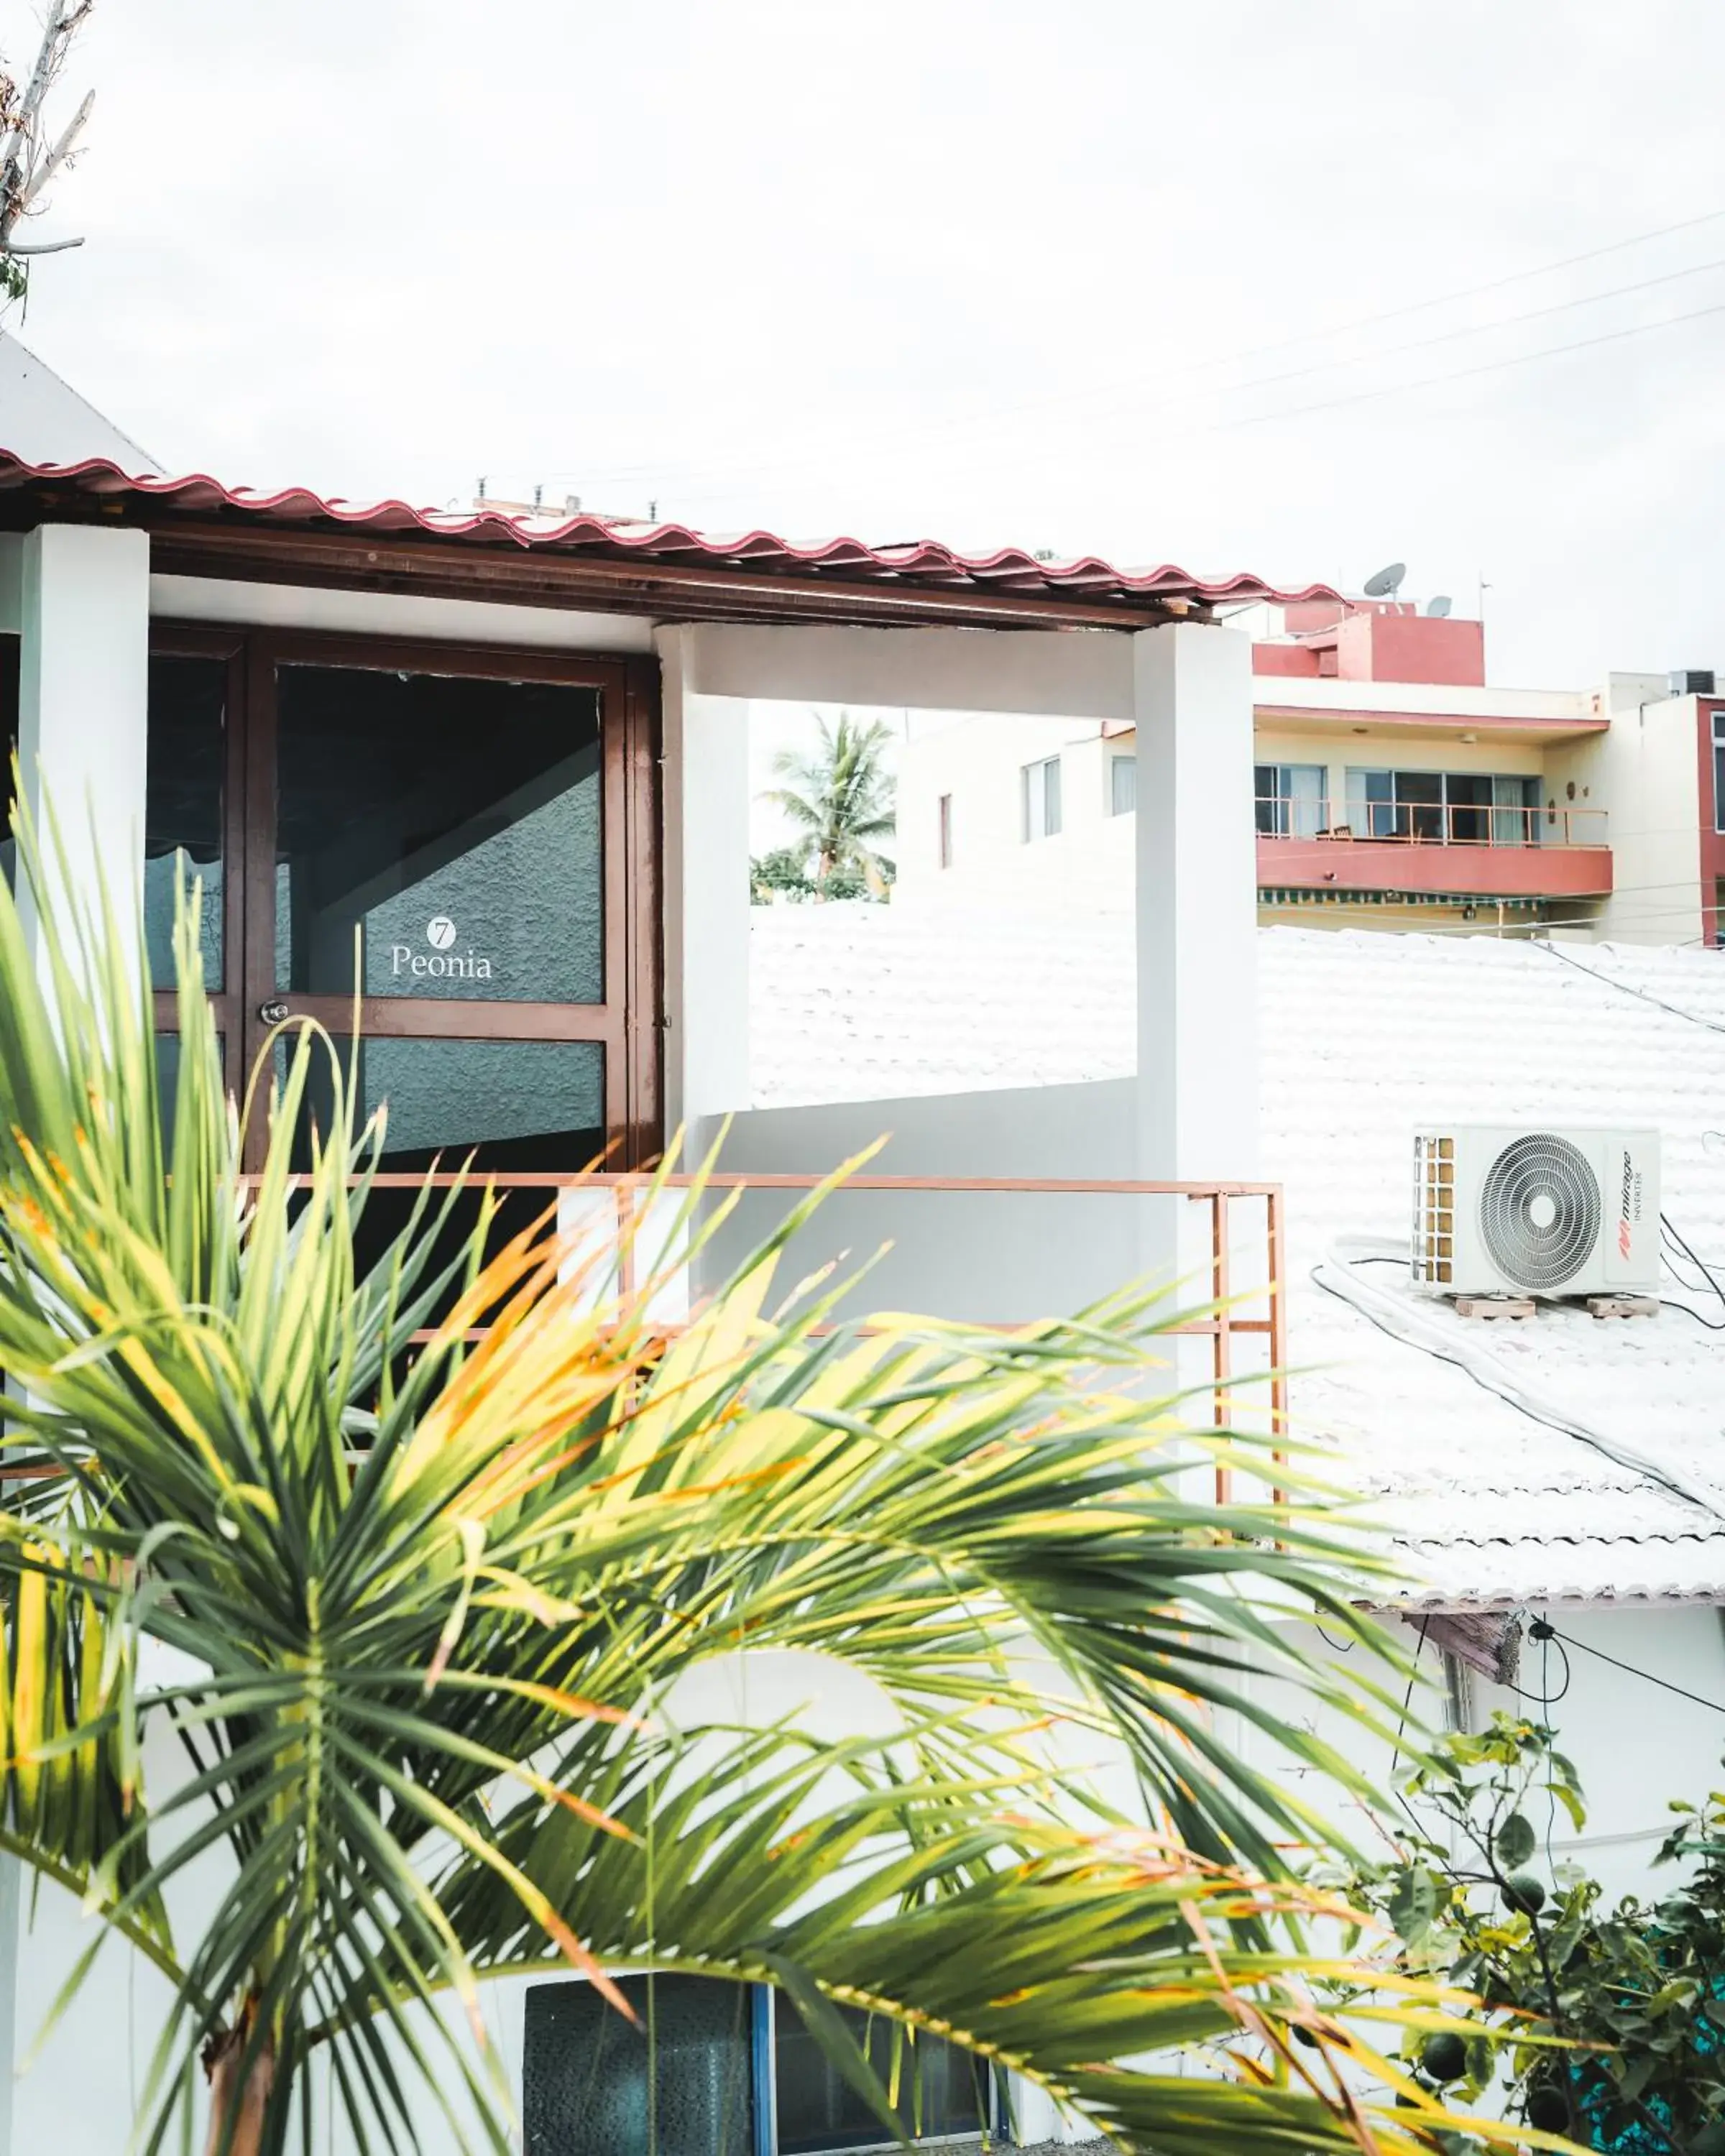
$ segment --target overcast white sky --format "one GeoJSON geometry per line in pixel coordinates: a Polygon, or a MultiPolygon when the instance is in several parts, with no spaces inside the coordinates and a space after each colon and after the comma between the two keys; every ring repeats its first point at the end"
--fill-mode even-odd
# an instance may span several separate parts
{"type": "MultiPolygon", "coordinates": [[[[1718,477],[1725,434],[1725,8],[1695,0],[1438,0],[1402,8],[1329,0],[1191,8],[1147,0],[871,0],[865,8],[757,0],[100,0],[60,101],[97,86],[89,151],[42,223],[89,243],[39,266],[23,337],[173,468],[439,502],[531,487],[724,528],[1041,547],[1353,585],[1392,556],[1468,612],[1485,575],[1491,672],[1504,683],[1581,684],[1606,668],[1725,663],[1718,477]]],[[[16,64],[34,49],[34,11],[0,0],[0,42],[16,64]]]]}

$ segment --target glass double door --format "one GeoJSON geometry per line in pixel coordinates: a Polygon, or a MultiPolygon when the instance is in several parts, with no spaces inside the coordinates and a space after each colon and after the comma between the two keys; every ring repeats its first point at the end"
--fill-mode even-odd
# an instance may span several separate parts
{"type": "MultiPolygon", "coordinates": [[[[652,683],[631,661],[167,628],[155,640],[150,685],[146,919],[164,1060],[172,1062],[174,887],[179,876],[203,883],[201,958],[236,1093],[286,1018],[314,1018],[347,1050],[359,1015],[358,1084],[365,1111],[388,1107],[388,1169],[416,1170],[436,1158],[517,1173],[568,1173],[609,1152],[612,1164],[639,1163],[658,1144],[656,750],[652,683]]],[[[327,1116],[327,1081],[321,1075],[306,1112],[327,1116]]],[[[261,1117],[247,1138],[254,1159],[262,1144],[261,1117]]]]}

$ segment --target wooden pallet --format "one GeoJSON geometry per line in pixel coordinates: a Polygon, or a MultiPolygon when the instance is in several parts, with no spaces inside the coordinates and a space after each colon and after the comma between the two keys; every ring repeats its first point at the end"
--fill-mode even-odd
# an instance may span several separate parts
{"type": "Polygon", "coordinates": [[[1660,1306],[1657,1298],[1634,1294],[1604,1294],[1586,1297],[1586,1308],[1594,1319],[1653,1318],[1657,1316],[1660,1306]]]}
{"type": "Polygon", "coordinates": [[[1486,1296],[1457,1296],[1453,1301],[1457,1315],[1462,1318],[1495,1322],[1528,1320],[1536,1315],[1536,1305],[1532,1299],[1507,1295],[1486,1296]]]}

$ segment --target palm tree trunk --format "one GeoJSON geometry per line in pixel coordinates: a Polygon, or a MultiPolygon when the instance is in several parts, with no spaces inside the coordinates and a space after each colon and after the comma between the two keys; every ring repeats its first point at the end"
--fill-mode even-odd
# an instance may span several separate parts
{"type": "Polygon", "coordinates": [[[252,2025],[249,2013],[237,2028],[211,2038],[203,2051],[203,2063],[210,2086],[211,2107],[205,2156],[264,2156],[264,2131],[266,2113],[275,2077],[276,2058],[273,2041],[266,2036],[255,2052],[242,2082],[241,2073],[252,2025]]]}

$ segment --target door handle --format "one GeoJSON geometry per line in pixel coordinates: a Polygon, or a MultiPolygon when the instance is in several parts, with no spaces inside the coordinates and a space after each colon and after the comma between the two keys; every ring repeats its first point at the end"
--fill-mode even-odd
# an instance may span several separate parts
{"type": "Polygon", "coordinates": [[[288,1004],[278,998],[264,1000],[259,1006],[257,1014],[260,1021],[268,1025],[275,1026],[285,1021],[291,1016],[288,1004]]]}

